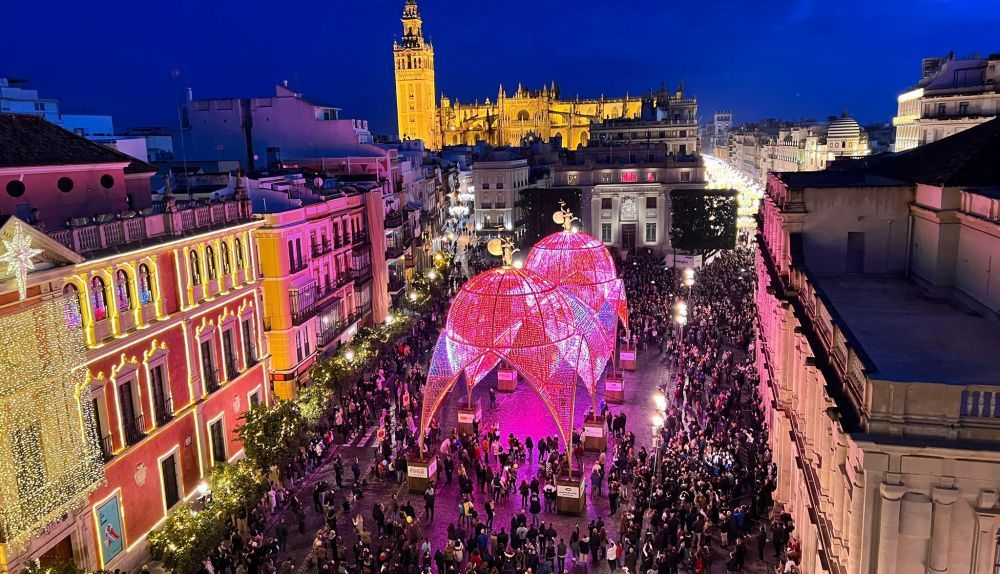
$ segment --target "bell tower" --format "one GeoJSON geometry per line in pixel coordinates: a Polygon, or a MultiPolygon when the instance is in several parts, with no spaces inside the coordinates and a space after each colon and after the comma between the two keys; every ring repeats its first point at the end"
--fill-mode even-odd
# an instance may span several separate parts
{"type": "Polygon", "coordinates": [[[395,41],[393,46],[394,54],[399,139],[419,139],[424,141],[426,147],[430,149],[438,149],[440,145],[436,114],[434,59],[433,45],[424,39],[422,28],[422,21],[416,0],[405,0],[402,18],[403,34],[401,40],[395,41]]]}

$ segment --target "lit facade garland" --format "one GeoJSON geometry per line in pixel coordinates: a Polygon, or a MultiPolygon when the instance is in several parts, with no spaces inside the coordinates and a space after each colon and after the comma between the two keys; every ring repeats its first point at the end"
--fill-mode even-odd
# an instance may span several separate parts
{"type": "Polygon", "coordinates": [[[94,422],[93,406],[80,395],[86,385],[84,338],[79,329],[68,325],[65,298],[54,298],[0,318],[0,453],[0,525],[7,543],[21,549],[43,526],[82,506],[103,478],[103,467],[94,422]]]}

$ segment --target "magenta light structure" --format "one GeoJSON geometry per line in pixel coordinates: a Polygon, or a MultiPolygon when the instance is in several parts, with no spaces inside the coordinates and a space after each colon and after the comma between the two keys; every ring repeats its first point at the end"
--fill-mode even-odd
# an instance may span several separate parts
{"type": "Polygon", "coordinates": [[[589,319],[579,325],[580,331],[587,331],[595,325],[599,328],[597,333],[588,337],[595,363],[593,367],[594,376],[582,376],[596,408],[596,387],[601,373],[614,352],[619,319],[628,329],[628,314],[625,290],[610,252],[601,242],[587,234],[568,229],[543,238],[530,250],[523,268],[534,271],[554,284],[569,297],[579,302],[588,311],[589,319]]]}
{"type": "Polygon", "coordinates": [[[553,417],[565,444],[569,444],[572,428],[577,378],[593,372],[595,365],[587,335],[581,332],[581,325],[594,332],[601,330],[589,319],[590,311],[559,289],[551,282],[532,271],[506,265],[479,274],[466,283],[455,297],[448,314],[447,323],[436,344],[428,372],[421,419],[421,445],[428,424],[444,398],[463,374],[470,405],[472,389],[503,360],[518,371],[535,390],[553,417]]]}

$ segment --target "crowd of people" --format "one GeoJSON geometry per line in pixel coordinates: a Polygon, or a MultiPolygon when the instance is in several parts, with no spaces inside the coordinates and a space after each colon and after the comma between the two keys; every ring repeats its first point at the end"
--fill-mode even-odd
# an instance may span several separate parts
{"type": "Polygon", "coordinates": [[[312,510],[325,516],[304,566],[322,574],[568,573],[602,571],[660,574],[742,571],[748,561],[777,563],[777,572],[797,572],[798,549],[790,516],[773,513],[771,496],[777,480],[760,409],[756,375],[747,353],[753,339],[753,274],[751,253],[738,250],[721,254],[698,272],[694,287],[684,286],[677,274],[651,255],[636,255],[618,264],[629,298],[631,331],[621,343],[644,350],[643,361],[660,361],[670,376],[657,383],[663,398],[662,422],[651,445],[639,444],[625,412],[602,404],[600,414],[607,427],[608,449],[585,458],[583,430],[574,432],[570,446],[574,468],[588,485],[588,517],[571,527],[556,517],[557,479],[570,471],[569,454],[556,436],[531,437],[477,421],[472,432],[462,433],[433,421],[424,448],[439,461],[423,495],[365,499],[373,485],[393,485],[405,482],[408,457],[415,453],[426,362],[447,311],[440,305],[415,322],[411,334],[394,344],[381,365],[341,397],[313,444],[282,473],[289,482],[273,485],[260,508],[234,527],[232,536],[204,565],[208,574],[290,574],[296,565],[285,551],[290,528],[303,532],[305,508],[295,487],[314,467],[333,464],[334,480],[312,484],[312,510]],[[358,464],[327,453],[328,446],[374,428],[385,434],[375,447],[371,476],[358,464]],[[688,305],[688,323],[682,328],[674,320],[674,307],[682,298],[688,305]],[[435,508],[442,499],[450,500],[447,507],[435,508]]]}

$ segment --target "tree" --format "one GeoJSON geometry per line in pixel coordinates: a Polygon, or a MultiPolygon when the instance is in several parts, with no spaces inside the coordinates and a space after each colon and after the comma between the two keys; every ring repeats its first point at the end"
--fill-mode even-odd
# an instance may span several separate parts
{"type": "Polygon", "coordinates": [[[219,522],[217,515],[211,512],[195,510],[188,502],[173,509],[160,527],[150,533],[148,538],[153,556],[161,560],[177,574],[192,574],[201,568],[203,562],[212,550],[221,542],[224,531],[223,524],[219,522]]]}
{"type": "Polygon", "coordinates": [[[262,404],[256,405],[245,412],[241,419],[245,422],[235,430],[243,445],[246,458],[259,469],[265,472],[274,466],[280,466],[290,461],[304,439],[302,431],[302,415],[296,403],[291,401],[279,401],[271,410],[262,404]]]}
{"type": "Polygon", "coordinates": [[[685,189],[670,191],[672,216],[671,241],[675,249],[696,253],[724,249],[733,249],[736,243],[737,227],[738,192],[734,190],[694,190],[685,189]]]}

